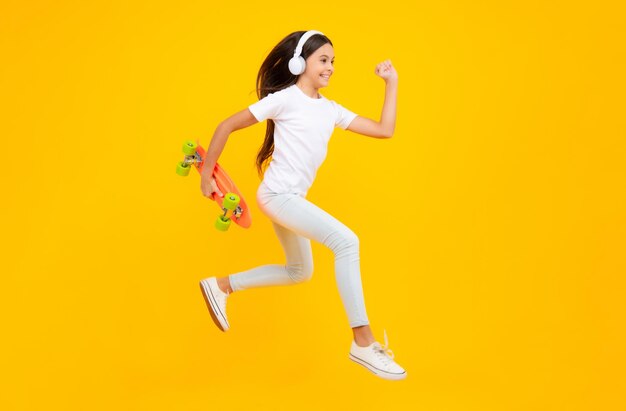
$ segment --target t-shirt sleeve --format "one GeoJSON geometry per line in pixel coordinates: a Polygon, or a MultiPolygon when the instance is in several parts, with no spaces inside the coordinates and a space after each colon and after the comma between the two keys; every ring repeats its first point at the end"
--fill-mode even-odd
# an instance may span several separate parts
{"type": "Polygon", "coordinates": [[[347,129],[350,124],[358,115],[339,104],[335,102],[334,103],[336,109],[337,115],[335,123],[335,127],[339,127],[343,129],[347,129]]]}
{"type": "Polygon", "coordinates": [[[283,105],[281,95],[276,93],[270,93],[260,100],[255,103],[251,104],[248,108],[253,115],[259,122],[263,121],[267,119],[275,119],[279,116],[281,109],[283,105]]]}

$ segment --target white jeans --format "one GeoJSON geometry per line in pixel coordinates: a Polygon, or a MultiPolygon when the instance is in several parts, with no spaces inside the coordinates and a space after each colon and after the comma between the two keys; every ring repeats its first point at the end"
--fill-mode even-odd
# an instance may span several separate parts
{"type": "Polygon", "coordinates": [[[369,324],[365,307],[360,272],[359,240],[356,234],[335,218],[300,195],[296,194],[277,194],[272,191],[262,182],[257,191],[257,201],[261,211],[271,219],[275,231],[286,255],[287,265],[263,265],[250,270],[229,275],[229,279],[233,292],[256,287],[297,284],[309,280],[313,272],[313,260],[310,238],[323,244],[332,250],[335,256],[335,275],[340,295],[347,314],[350,328],[369,324]]]}

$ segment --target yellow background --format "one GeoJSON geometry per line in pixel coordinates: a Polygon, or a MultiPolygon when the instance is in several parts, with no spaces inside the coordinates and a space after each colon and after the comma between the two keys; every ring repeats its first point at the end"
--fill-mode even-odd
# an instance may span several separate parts
{"type": "Polygon", "coordinates": [[[624,353],[625,287],[625,92],[624,11],[614,2],[518,1],[362,2],[242,2],[4,1],[0,7],[0,133],[2,140],[2,320],[0,409],[6,410],[408,409],[431,410],[624,410],[626,385],[624,353]],[[200,194],[198,174],[183,179],[174,173],[184,139],[198,139],[207,145],[218,122],[255,101],[254,85],[258,68],[271,48],[289,32],[310,29],[323,31],[335,44],[336,73],[323,94],[361,115],[379,119],[385,83],[373,73],[377,63],[391,58],[400,76],[396,133],[390,141],[373,139],[337,129],[309,197],[360,235],[362,272],[368,313],[378,340],[386,329],[398,362],[409,371],[407,380],[393,383],[376,378],[347,358],[351,335],[334,280],[332,251],[314,242],[315,273],[311,282],[297,286],[247,290],[229,299],[230,332],[224,335],[213,325],[198,288],[199,279],[285,261],[269,220],[257,209],[254,158],[264,136],[265,123],[233,133],[220,160],[248,198],[254,220],[250,231],[234,227],[224,235],[212,227],[218,209],[200,194]]]}

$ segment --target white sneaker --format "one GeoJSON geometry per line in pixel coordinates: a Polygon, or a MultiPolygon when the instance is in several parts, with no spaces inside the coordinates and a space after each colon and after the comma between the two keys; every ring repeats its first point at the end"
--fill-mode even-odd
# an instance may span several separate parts
{"type": "Polygon", "coordinates": [[[379,377],[390,380],[403,380],[407,375],[406,371],[393,360],[394,356],[392,351],[388,347],[388,342],[386,330],[384,334],[385,345],[381,346],[377,341],[366,347],[359,347],[353,339],[349,357],[353,361],[362,365],[379,377]]]}
{"type": "Polygon", "coordinates": [[[209,277],[211,278],[204,279],[200,281],[200,287],[207,306],[213,320],[220,330],[226,332],[229,328],[229,324],[226,317],[226,300],[229,294],[230,293],[224,293],[218,286],[216,277],[209,277]]]}

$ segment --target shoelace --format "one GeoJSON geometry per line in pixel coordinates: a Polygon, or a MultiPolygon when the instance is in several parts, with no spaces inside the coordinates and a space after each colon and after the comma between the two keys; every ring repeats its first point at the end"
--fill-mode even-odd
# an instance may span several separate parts
{"type": "Polygon", "coordinates": [[[386,330],[384,330],[384,338],[385,344],[382,346],[378,343],[374,345],[374,351],[378,353],[383,355],[389,359],[390,360],[394,359],[394,355],[391,349],[389,349],[388,337],[387,336],[386,330]]]}

